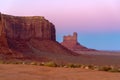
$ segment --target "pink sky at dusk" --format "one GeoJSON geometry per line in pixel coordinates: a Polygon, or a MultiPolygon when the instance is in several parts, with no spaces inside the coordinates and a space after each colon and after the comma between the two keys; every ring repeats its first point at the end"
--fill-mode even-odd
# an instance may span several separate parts
{"type": "Polygon", "coordinates": [[[16,15],[37,15],[41,16],[41,15],[45,16],[45,17],[53,22],[56,26],[59,31],[59,28],[62,29],[69,27],[72,28],[69,30],[77,30],[73,28],[81,29],[79,30],[82,31],[95,31],[93,30],[101,31],[105,31],[109,29],[109,31],[114,30],[120,30],[119,26],[115,26],[118,25],[120,25],[119,20],[120,22],[120,1],[118,0],[18,0],[4,0],[0,2],[0,4],[2,7],[0,6],[0,10],[1,12],[16,15]],[[99,24],[100,26],[100,27],[98,26],[99,24]],[[112,22],[112,26],[111,24],[112,22]]]}
{"type": "MultiPolygon", "coordinates": [[[[0,12],[13,15],[22,16],[43,16],[50,21],[55,24],[57,32],[58,37],[62,37],[64,35],[62,34],[67,34],[71,33],[75,31],[79,33],[78,34],[90,34],[96,33],[94,34],[113,33],[119,33],[120,35],[120,0],[0,0],[0,12]]],[[[60,40],[58,39],[58,41],[62,41],[60,40]]]]}

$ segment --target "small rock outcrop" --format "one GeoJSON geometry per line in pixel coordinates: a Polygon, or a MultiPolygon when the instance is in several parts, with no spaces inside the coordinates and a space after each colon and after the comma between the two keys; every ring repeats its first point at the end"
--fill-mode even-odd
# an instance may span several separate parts
{"type": "Polygon", "coordinates": [[[94,51],[94,49],[90,49],[86,47],[85,47],[79,43],[77,39],[78,37],[77,38],[77,34],[78,33],[74,32],[73,35],[64,36],[63,38],[63,42],[61,44],[67,48],[73,51],[94,51]]]}

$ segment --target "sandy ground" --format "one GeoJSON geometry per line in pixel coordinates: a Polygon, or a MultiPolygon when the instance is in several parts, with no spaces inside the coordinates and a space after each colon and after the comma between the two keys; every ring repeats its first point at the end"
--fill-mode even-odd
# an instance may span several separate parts
{"type": "Polygon", "coordinates": [[[106,72],[100,71],[88,70],[77,68],[54,68],[50,67],[38,66],[30,65],[26,65],[18,64],[20,65],[12,64],[0,64],[0,80],[120,80],[120,73],[116,73],[106,72]]]}

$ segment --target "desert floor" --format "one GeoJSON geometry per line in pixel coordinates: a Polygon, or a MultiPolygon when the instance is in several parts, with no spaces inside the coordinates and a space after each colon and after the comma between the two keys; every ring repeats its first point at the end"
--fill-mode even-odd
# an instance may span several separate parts
{"type": "Polygon", "coordinates": [[[109,72],[99,71],[89,70],[77,68],[56,68],[52,67],[38,66],[32,65],[16,64],[0,64],[0,80],[120,80],[120,73],[115,73],[109,72]]]}

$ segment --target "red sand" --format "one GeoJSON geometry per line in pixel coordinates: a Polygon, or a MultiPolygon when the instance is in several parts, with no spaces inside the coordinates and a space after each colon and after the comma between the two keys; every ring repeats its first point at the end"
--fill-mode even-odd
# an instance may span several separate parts
{"type": "Polygon", "coordinates": [[[120,73],[116,73],[106,72],[100,71],[88,70],[77,68],[58,68],[46,67],[38,66],[30,65],[26,65],[16,64],[18,65],[12,64],[0,64],[0,80],[120,80],[120,73]]]}

